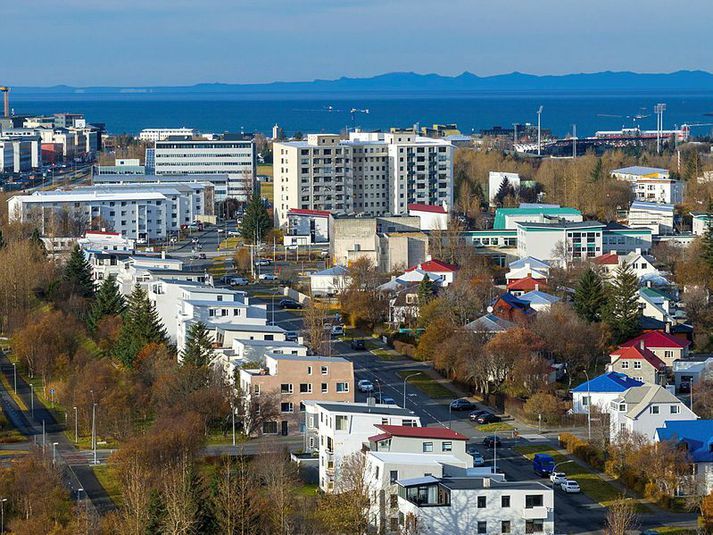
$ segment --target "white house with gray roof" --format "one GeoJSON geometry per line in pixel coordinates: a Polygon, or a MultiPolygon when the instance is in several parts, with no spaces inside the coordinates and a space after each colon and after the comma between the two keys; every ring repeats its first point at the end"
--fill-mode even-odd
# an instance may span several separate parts
{"type": "Polygon", "coordinates": [[[696,414],[667,389],[657,385],[647,384],[646,385],[630,388],[611,402],[609,407],[610,423],[610,439],[613,443],[623,433],[635,433],[641,435],[649,441],[654,441],[656,429],[664,426],[666,421],[679,420],[693,420],[698,418],[696,414]]]}

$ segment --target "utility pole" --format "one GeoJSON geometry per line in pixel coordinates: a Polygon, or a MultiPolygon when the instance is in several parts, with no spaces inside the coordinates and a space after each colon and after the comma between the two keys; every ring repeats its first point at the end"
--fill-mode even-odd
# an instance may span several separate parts
{"type": "Polygon", "coordinates": [[[537,151],[537,155],[541,157],[541,115],[543,110],[543,106],[541,105],[538,110],[537,113],[538,120],[538,124],[537,129],[538,127],[537,151]]]}
{"type": "Polygon", "coordinates": [[[75,428],[75,444],[78,443],[78,410],[77,406],[73,406],[74,411],[74,415],[76,417],[74,418],[75,428]]]}
{"type": "Polygon", "coordinates": [[[573,158],[575,158],[576,160],[577,154],[577,141],[576,124],[574,124],[573,127],[573,158]]]}
{"type": "Polygon", "coordinates": [[[34,420],[34,386],[31,382],[30,386],[31,388],[31,416],[34,420]]]}
{"type": "Polygon", "coordinates": [[[97,404],[94,401],[92,409],[92,437],[93,459],[93,464],[97,464],[97,447],[96,424],[96,408],[97,404]]]}
{"type": "Polygon", "coordinates": [[[667,107],[665,103],[657,103],[654,108],[657,118],[657,154],[661,154],[661,144],[663,132],[663,115],[667,107]]]}
{"type": "Polygon", "coordinates": [[[14,392],[17,396],[17,376],[16,363],[14,362],[12,363],[13,367],[13,376],[14,388],[14,392]]]}
{"type": "Polygon", "coordinates": [[[588,435],[588,439],[591,443],[591,395],[589,379],[586,369],[584,372],[587,383],[587,391],[588,395],[587,406],[587,413],[588,435]]]}

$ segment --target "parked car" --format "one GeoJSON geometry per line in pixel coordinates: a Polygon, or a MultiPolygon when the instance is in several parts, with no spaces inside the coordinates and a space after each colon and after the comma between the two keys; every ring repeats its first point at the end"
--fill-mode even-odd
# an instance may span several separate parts
{"type": "Polygon", "coordinates": [[[496,437],[489,437],[491,436],[487,437],[483,440],[483,445],[488,448],[501,447],[502,443],[498,436],[494,436],[496,437]]]}
{"type": "Polygon", "coordinates": [[[272,281],[277,280],[277,276],[273,274],[268,273],[264,273],[259,275],[259,280],[261,280],[272,281]]]}
{"type": "Polygon", "coordinates": [[[691,385],[692,384],[688,381],[682,381],[679,386],[679,393],[690,393],[691,385]]]}
{"type": "Polygon", "coordinates": [[[473,463],[475,467],[485,466],[485,461],[483,457],[480,453],[476,451],[477,452],[471,452],[470,454],[473,459],[473,463]]]}
{"type": "Polygon", "coordinates": [[[352,350],[365,350],[366,348],[365,341],[362,339],[352,339],[350,345],[352,350]]]}
{"type": "Polygon", "coordinates": [[[298,333],[295,331],[287,331],[285,335],[285,340],[288,341],[297,341],[298,339],[298,333]]]}
{"type": "Polygon", "coordinates": [[[392,398],[387,396],[383,396],[380,398],[380,402],[381,404],[392,405],[396,405],[396,401],[392,398]]]}
{"type": "Polygon", "coordinates": [[[580,493],[581,491],[579,484],[573,480],[565,480],[561,485],[561,489],[567,493],[580,493]]]}
{"type": "Polygon", "coordinates": [[[450,404],[450,409],[453,411],[472,411],[478,408],[476,404],[464,398],[453,400],[450,404]]]}
{"type": "Polygon", "coordinates": [[[555,467],[554,459],[550,455],[546,454],[535,454],[533,461],[533,471],[541,477],[547,477],[551,474],[555,467]]]}
{"type": "Polygon", "coordinates": [[[278,306],[282,309],[302,309],[303,305],[300,303],[291,299],[284,299],[279,302],[278,306]]]}
{"type": "Polygon", "coordinates": [[[499,422],[501,421],[501,417],[489,412],[485,412],[487,413],[479,415],[476,420],[478,424],[483,424],[499,422]]]}
{"type": "Polygon", "coordinates": [[[549,478],[552,483],[556,486],[561,484],[567,481],[566,474],[563,472],[552,472],[549,478]]]}
{"type": "Polygon", "coordinates": [[[490,411],[479,409],[481,410],[476,410],[470,413],[469,416],[470,421],[475,422],[477,421],[478,417],[479,417],[484,414],[489,412],[490,411]]]}
{"type": "Polygon", "coordinates": [[[229,284],[233,286],[245,286],[249,284],[249,280],[243,277],[233,277],[229,279],[229,284]]]}
{"type": "Polygon", "coordinates": [[[255,264],[257,266],[270,266],[272,263],[272,261],[268,259],[256,259],[255,264]]]}
{"type": "Polygon", "coordinates": [[[331,335],[334,336],[343,336],[344,334],[344,327],[341,325],[332,325],[331,330],[331,335]]]}
{"type": "Polygon", "coordinates": [[[240,232],[236,230],[234,231],[228,231],[228,233],[227,233],[229,237],[238,237],[240,236],[240,232]]]}
{"type": "Polygon", "coordinates": [[[205,253],[199,253],[197,256],[197,258],[203,260],[207,259],[207,258],[205,253]]]}
{"type": "Polygon", "coordinates": [[[374,391],[374,386],[372,382],[368,380],[364,379],[359,381],[358,381],[357,385],[360,392],[369,393],[374,391]]]}

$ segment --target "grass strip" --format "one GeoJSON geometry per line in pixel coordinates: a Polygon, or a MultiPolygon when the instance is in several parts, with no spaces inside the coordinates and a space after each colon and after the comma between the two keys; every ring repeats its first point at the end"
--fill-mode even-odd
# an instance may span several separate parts
{"type": "MultiPolygon", "coordinates": [[[[409,379],[409,384],[417,387],[431,398],[434,399],[452,399],[458,396],[456,394],[431,377],[422,372],[421,375],[414,376],[409,379]]],[[[403,378],[418,372],[418,370],[398,370],[398,375],[403,378]]]]}

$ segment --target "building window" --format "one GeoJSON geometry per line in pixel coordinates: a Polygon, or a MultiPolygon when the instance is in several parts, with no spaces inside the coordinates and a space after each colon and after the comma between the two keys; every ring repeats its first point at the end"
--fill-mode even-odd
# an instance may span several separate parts
{"type": "Polygon", "coordinates": [[[501,507],[504,508],[509,508],[510,506],[510,496],[508,495],[505,495],[501,496],[501,507]]]}
{"type": "Polygon", "coordinates": [[[487,522],[483,521],[478,521],[477,526],[477,533],[480,534],[487,534],[487,522]]]}
{"type": "Polygon", "coordinates": [[[664,357],[669,359],[674,357],[674,352],[672,351],[666,350],[664,353],[664,357]]]}
{"type": "Polygon", "coordinates": [[[504,534],[510,534],[511,532],[511,522],[509,521],[502,521],[501,524],[501,533],[504,534]]]}
{"type": "Polygon", "coordinates": [[[326,366],[321,366],[321,374],[323,375],[327,375],[328,373],[328,367],[326,366]]]}
{"type": "Polygon", "coordinates": [[[637,361],[639,360],[635,361],[634,360],[634,364],[633,368],[636,369],[641,369],[642,366],[641,361],[637,361]]]}
{"type": "Polygon", "coordinates": [[[340,382],[336,383],[336,392],[339,393],[344,393],[349,392],[349,384],[346,382],[340,382]]]}
{"type": "Polygon", "coordinates": [[[284,413],[291,413],[294,411],[293,404],[292,402],[285,402],[281,403],[281,412],[284,413]]]}
{"type": "Polygon", "coordinates": [[[540,519],[535,520],[526,520],[525,532],[526,534],[543,533],[544,531],[544,521],[540,519]]]}
{"type": "Polygon", "coordinates": [[[452,451],[452,442],[448,441],[442,443],[442,451],[444,452],[448,452],[452,451]]]}
{"type": "Polygon", "coordinates": [[[291,384],[281,384],[281,393],[284,394],[292,394],[293,392],[293,385],[291,384]]]}
{"type": "Polygon", "coordinates": [[[402,426],[407,427],[417,427],[415,420],[409,419],[405,419],[403,420],[402,421],[402,426]]]}
{"type": "Polygon", "coordinates": [[[398,507],[398,494],[391,494],[390,497],[390,507],[393,509],[397,509],[398,507]]]}
{"type": "Polygon", "coordinates": [[[312,384],[310,383],[301,383],[300,386],[300,393],[304,394],[305,393],[312,393],[312,384]]]}
{"type": "Polygon", "coordinates": [[[526,495],[525,504],[525,509],[530,509],[536,507],[543,507],[543,495],[526,495]]]}
{"type": "Polygon", "coordinates": [[[265,434],[273,434],[277,433],[277,422],[275,421],[271,421],[269,422],[263,422],[263,426],[262,426],[264,435],[265,434]]]}
{"type": "Polygon", "coordinates": [[[328,383],[321,383],[321,393],[326,394],[324,393],[328,393],[328,383]]]}
{"type": "Polygon", "coordinates": [[[582,405],[585,406],[585,407],[589,405],[589,397],[587,396],[583,396],[582,399],[582,405]]]}
{"type": "Polygon", "coordinates": [[[477,499],[477,508],[486,508],[486,497],[484,496],[478,496],[477,499]]]}
{"type": "Polygon", "coordinates": [[[621,369],[628,369],[629,367],[629,362],[627,361],[622,361],[621,365],[621,369]]]}
{"type": "Polygon", "coordinates": [[[424,453],[433,452],[433,442],[423,442],[422,445],[422,450],[424,453]]]}
{"type": "Polygon", "coordinates": [[[339,415],[335,416],[335,430],[340,431],[347,431],[348,429],[348,416],[342,415],[339,415]]]}
{"type": "Polygon", "coordinates": [[[395,483],[398,479],[398,470],[391,470],[390,473],[390,483],[395,483]]]}
{"type": "Polygon", "coordinates": [[[671,405],[670,408],[670,413],[673,414],[678,414],[680,411],[680,407],[676,405],[671,405]]]}
{"type": "Polygon", "coordinates": [[[652,405],[650,408],[651,415],[652,414],[659,414],[659,406],[655,405],[652,405]]]}
{"type": "Polygon", "coordinates": [[[312,375],[312,366],[308,366],[307,369],[307,373],[308,375],[312,375]]]}

